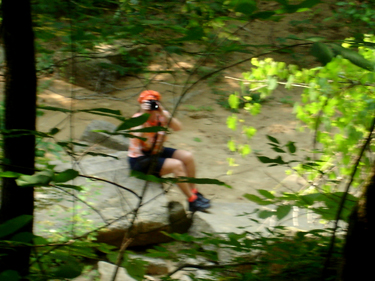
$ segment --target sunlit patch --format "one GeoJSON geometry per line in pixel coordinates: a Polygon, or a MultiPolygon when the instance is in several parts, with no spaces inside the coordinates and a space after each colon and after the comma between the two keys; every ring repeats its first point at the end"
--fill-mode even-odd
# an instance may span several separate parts
{"type": "Polygon", "coordinates": [[[38,95],[38,97],[42,100],[48,101],[48,103],[57,103],[60,105],[66,106],[70,106],[72,101],[72,99],[52,92],[48,90],[45,90],[44,92],[38,95]]]}

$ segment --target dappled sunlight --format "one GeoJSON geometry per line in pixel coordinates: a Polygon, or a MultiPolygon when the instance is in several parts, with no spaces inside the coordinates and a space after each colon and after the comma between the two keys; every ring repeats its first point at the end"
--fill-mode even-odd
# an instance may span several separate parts
{"type": "Polygon", "coordinates": [[[38,95],[39,99],[41,103],[48,102],[48,104],[53,104],[62,106],[67,107],[71,106],[72,100],[72,99],[59,94],[53,93],[53,92],[49,90],[45,90],[44,92],[38,95]]]}

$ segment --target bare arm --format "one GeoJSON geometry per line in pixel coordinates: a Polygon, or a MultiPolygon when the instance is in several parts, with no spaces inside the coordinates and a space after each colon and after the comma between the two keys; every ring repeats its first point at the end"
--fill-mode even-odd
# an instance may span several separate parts
{"type": "MultiPolygon", "coordinates": [[[[176,118],[172,117],[171,122],[170,120],[169,126],[172,130],[177,131],[181,130],[182,128],[182,123],[176,118]]],[[[163,109],[162,113],[165,117],[168,123],[171,117],[171,115],[168,111],[164,110],[163,109]]]]}

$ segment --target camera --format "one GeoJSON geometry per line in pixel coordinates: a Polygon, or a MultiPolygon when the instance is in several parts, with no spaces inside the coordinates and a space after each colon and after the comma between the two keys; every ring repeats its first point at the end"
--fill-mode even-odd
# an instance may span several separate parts
{"type": "Polygon", "coordinates": [[[158,102],[155,100],[148,100],[149,105],[150,103],[150,109],[148,110],[153,111],[158,110],[159,106],[158,102]]]}

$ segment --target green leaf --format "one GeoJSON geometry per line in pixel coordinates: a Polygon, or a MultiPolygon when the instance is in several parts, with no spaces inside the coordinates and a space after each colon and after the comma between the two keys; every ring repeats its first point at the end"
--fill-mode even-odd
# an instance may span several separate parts
{"type": "Polygon", "coordinates": [[[73,189],[78,191],[82,191],[84,189],[80,186],[67,184],[56,184],[56,186],[64,188],[73,189]]]}
{"type": "Polygon", "coordinates": [[[164,50],[169,53],[171,53],[182,54],[183,48],[182,48],[178,46],[167,46],[163,48],[165,49],[164,50]]]}
{"type": "Polygon", "coordinates": [[[250,154],[252,150],[251,151],[251,147],[247,144],[245,145],[243,145],[240,150],[241,155],[244,156],[250,154]]]}
{"type": "Polygon", "coordinates": [[[286,151],[285,151],[279,147],[277,146],[273,146],[272,149],[273,150],[279,153],[286,153],[286,151]]]}
{"type": "Polygon", "coordinates": [[[168,129],[164,127],[158,126],[151,126],[153,127],[148,127],[134,130],[130,130],[126,132],[128,133],[137,132],[152,132],[167,131],[168,129]]]}
{"type": "Polygon", "coordinates": [[[256,156],[260,162],[268,164],[266,163],[274,163],[273,159],[269,158],[265,156],[257,156],[259,155],[256,156]]]}
{"type": "Polygon", "coordinates": [[[146,113],[139,116],[133,118],[127,119],[121,124],[116,128],[115,132],[129,129],[143,124],[147,121],[150,115],[146,113]]]}
{"type": "Polygon", "coordinates": [[[313,44],[311,50],[311,54],[317,58],[320,63],[322,63],[322,65],[326,65],[328,63],[334,58],[334,54],[331,48],[328,47],[327,44],[321,43],[322,42],[317,42],[313,44]]]}
{"type": "Polygon", "coordinates": [[[320,193],[314,193],[312,194],[304,195],[300,196],[301,201],[303,204],[312,205],[316,202],[314,201],[320,201],[323,195],[320,193]]]}
{"type": "Polygon", "coordinates": [[[39,104],[38,109],[47,110],[60,112],[67,113],[72,113],[73,111],[68,109],[55,107],[49,106],[40,105],[39,104]]]}
{"type": "Polygon", "coordinates": [[[275,197],[272,193],[266,190],[262,189],[257,189],[257,192],[260,193],[260,194],[268,199],[274,199],[275,197]]]}
{"type": "Polygon", "coordinates": [[[15,218],[9,220],[0,225],[0,238],[6,236],[15,232],[24,226],[32,221],[33,217],[30,215],[22,215],[15,218]]]}
{"type": "Polygon", "coordinates": [[[284,162],[281,156],[278,156],[275,160],[274,158],[275,163],[282,165],[286,164],[286,162],[284,162]]]}
{"type": "Polygon", "coordinates": [[[126,270],[129,275],[135,279],[139,281],[140,281],[144,280],[144,276],[146,273],[146,265],[148,264],[147,262],[140,259],[131,259],[127,258],[122,264],[122,265],[126,270]]]}
{"type": "Polygon", "coordinates": [[[53,274],[55,278],[66,278],[70,279],[78,277],[82,272],[83,268],[83,267],[78,261],[76,262],[66,262],[66,263],[61,265],[55,270],[54,270],[53,274]]]}
{"type": "Polygon", "coordinates": [[[16,178],[20,176],[21,174],[19,173],[8,171],[4,172],[0,172],[0,177],[3,178],[3,177],[6,178],[16,178]]]}
{"type": "Polygon", "coordinates": [[[244,194],[243,196],[247,199],[260,205],[268,205],[272,204],[272,202],[267,200],[265,200],[255,195],[251,194],[244,194]]]}
{"type": "Polygon", "coordinates": [[[58,133],[60,130],[61,129],[56,128],[52,128],[49,132],[50,135],[54,135],[58,133]]]}
{"type": "Polygon", "coordinates": [[[228,99],[228,103],[232,109],[238,109],[240,101],[239,100],[238,93],[234,93],[230,95],[228,99]]]}
{"type": "Polygon", "coordinates": [[[47,186],[50,182],[53,179],[54,175],[53,171],[49,170],[43,170],[45,171],[38,172],[33,175],[21,175],[16,181],[18,186],[26,187],[37,186],[47,186]]]}
{"type": "Polygon", "coordinates": [[[255,1],[249,0],[231,0],[229,6],[230,7],[234,9],[234,11],[242,13],[248,15],[252,15],[254,11],[258,10],[257,9],[257,5],[255,1]]]}
{"type": "Polygon", "coordinates": [[[290,153],[293,154],[295,153],[297,149],[296,150],[295,142],[289,141],[286,145],[290,153]]]}
{"type": "Polygon", "coordinates": [[[247,127],[247,129],[246,127],[244,131],[246,136],[246,137],[250,139],[251,138],[256,134],[257,130],[253,127],[247,127]]]}
{"type": "Polygon", "coordinates": [[[282,206],[278,206],[276,211],[276,215],[278,219],[279,220],[280,220],[287,216],[290,212],[292,208],[292,206],[290,205],[280,205],[282,206]]]}
{"type": "Polygon", "coordinates": [[[102,115],[103,113],[111,115],[114,115],[121,116],[121,111],[119,110],[113,110],[106,108],[93,108],[91,109],[87,109],[79,110],[79,112],[84,112],[89,113],[102,115]]]}
{"type": "Polygon", "coordinates": [[[274,143],[279,144],[279,141],[275,138],[271,136],[267,135],[266,135],[269,140],[274,143]]]}
{"type": "Polygon", "coordinates": [[[91,109],[84,109],[76,111],[78,112],[83,112],[101,116],[110,117],[115,118],[122,121],[124,120],[124,117],[122,117],[121,112],[118,110],[113,110],[105,108],[95,108],[91,109]]]}
{"type": "Polygon", "coordinates": [[[15,234],[17,235],[11,236],[13,237],[9,240],[13,241],[25,243],[31,243],[34,237],[33,233],[29,232],[22,232],[20,233],[15,234]]]}
{"type": "Polygon", "coordinates": [[[374,71],[375,67],[375,64],[366,59],[361,55],[353,50],[347,49],[335,44],[332,44],[332,49],[338,54],[347,59],[352,63],[362,68],[370,71],[374,71]]]}
{"type": "Polygon", "coordinates": [[[274,211],[267,210],[263,210],[259,212],[258,215],[259,218],[264,219],[271,217],[276,214],[275,213],[274,211]]]}
{"type": "Polygon", "coordinates": [[[224,186],[229,188],[233,188],[231,186],[223,182],[216,179],[206,178],[201,178],[183,177],[179,177],[177,178],[168,178],[178,182],[183,182],[199,184],[210,184],[224,186]]]}
{"type": "Polygon", "coordinates": [[[227,144],[228,145],[228,149],[233,152],[237,151],[236,150],[236,145],[234,141],[233,140],[229,140],[227,144]]]}
{"type": "Polygon", "coordinates": [[[278,82],[276,78],[274,77],[269,77],[268,80],[268,85],[267,89],[271,91],[275,90],[277,88],[278,82]]]}
{"type": "Polygon", "coordinates": [[[274,11],[265,11],[261,12],[255,13],[251,15],[251,19],[260,19],[264,20],[269,18],[276,14],[274,11]]]}
{"type": "Polygon", "coordinates": [[[17,271],[13,270],[7,270],[0,273],[0,280],[12,281],[16,281],[21,280],[21,276],[19,275],[17,271]]]}
{"type": "Polygon", "coordinates": [[[69,181],[79,176],[79,172],[73,169],[68,169],[66,170],[55,175],[54,174],[53,181],[56,183],[61,183],[69,181]]]}
{"type": "Polygon", "coordinates": [[[194,27],[190,29],[187,31],[185,36],[181,38],[177,39],[177,41],[193,41],[201,39],[205,34],[203,28],[199,26],[198,27],[194,27]]]}
{"type": "Polygon", "coordinates": [[[228,116],[227,120],[227,124],[228,128],[233,130],[235,131],[237,127],[237,117],[234,115],[230,116],[228,116]]]}
{"type": "Polygon", "coordinates": [[[285,162],[284,162],[281,156],[278,156],[278,157],[274,159],[266,157],[267,156],[262,156],[256,155],[256,156],[260,162],[268,164],[278,164],[283,165],[287,163],[285,162]]]}

